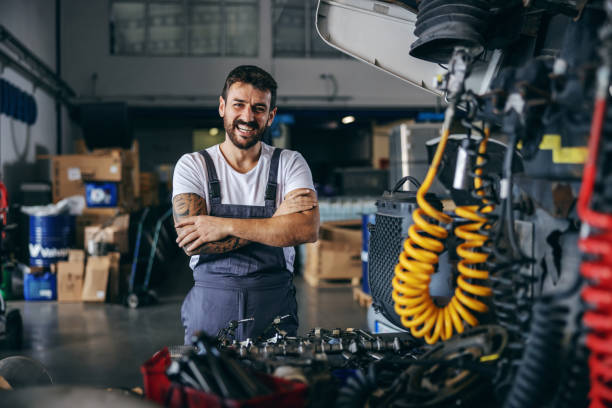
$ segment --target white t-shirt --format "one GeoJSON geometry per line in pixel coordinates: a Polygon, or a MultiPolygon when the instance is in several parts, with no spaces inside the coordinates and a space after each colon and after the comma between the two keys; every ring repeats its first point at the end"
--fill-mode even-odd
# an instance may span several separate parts
{"type": "MultiPolygon", "coordinates": [[[[218,145],[206,149],[214,164],[220,184],[222,204],[235,204],[255,206],[264,206],[264,199],[271,160],[274,148],[262,142],[262,151],[256,166],[245,174],[239,173],[228,164],[218,145]]],[[[173,197],[179,194],[188,193],[195,193],[206,199],[207,213],[211,213],[208,192],[208,180],[205,159],[199,152],[184,154],[178,161],[174,169],[173,184],[173,197]]],[[[287,193],[299,188],[306,188],[314,190],[311,172],[303,156],[299,152],[288,150],[283,150],[280,155],[277,179],[278,184],[276,202],[277,208],[287,193]]],[[[293,247],[283,248],[288,270],[293,271],[295,252],[293,247]]],[[[190,265],[193,270],[200,256],[193,256],[190,260],[190,265]]]]}

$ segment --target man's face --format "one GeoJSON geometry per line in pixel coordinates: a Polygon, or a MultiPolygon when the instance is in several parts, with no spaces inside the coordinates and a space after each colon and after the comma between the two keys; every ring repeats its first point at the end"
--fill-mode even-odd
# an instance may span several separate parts
{"type": "Polygon", "coordinates": [[[249,84],[237,82],[230,86],[227,92],[227,101],[220,97],[219,114],[223,118],[225,131],[227,136],[236,147],[246,150],[254,146],[263,138],[263,134],[273,121],[277,109],[270,110],[270,103],[271,95],[270,91],[262,91],[249,84]]]}

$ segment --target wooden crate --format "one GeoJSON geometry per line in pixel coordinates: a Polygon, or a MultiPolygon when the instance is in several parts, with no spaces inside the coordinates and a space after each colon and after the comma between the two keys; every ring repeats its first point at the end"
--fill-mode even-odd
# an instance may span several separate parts
{"type": "Polygon", "coordinates": [[[306,245],[306,262],[304,272],[304,277],[307,283],[316,287],[345,285],[350,286],[358,285],[362,275],[361,250],[361,220],[348,221],[324,223],[320,230],[320,238],[316,243],[306,245]]]}

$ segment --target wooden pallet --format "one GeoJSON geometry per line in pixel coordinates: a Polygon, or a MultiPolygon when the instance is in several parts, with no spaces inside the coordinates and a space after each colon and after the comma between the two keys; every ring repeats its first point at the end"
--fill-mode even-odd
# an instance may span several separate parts
{"type": "Polygon", "coordinates": [[[357,301],[358,302],[360,306],[368,308],[372,303],[372,296],[363,292],[363,290],[359,287],[354,287],[353,290],[353,300],[357,301]]]}
{"type": "Polygon", "coordinates": [[[304,274],[304,279],[310,286],[318,288],[326,288],[349,287],[354,287],[359,285],[361,279],[360,277],[348,278],[332,278],[323,278],[319,276],[314,276],[309,273],[304,274]]]}

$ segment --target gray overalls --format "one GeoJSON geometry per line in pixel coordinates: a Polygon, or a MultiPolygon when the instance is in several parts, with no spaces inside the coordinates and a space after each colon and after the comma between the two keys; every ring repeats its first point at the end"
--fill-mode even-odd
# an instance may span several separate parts
{"type": "MultiPolygon", "coordinates": [[[[221,328],[226,327],[230,321],[254,317],[254,321],[239,326],[236,332],[236,339],[240,341],[250,338],[254,340],[265,330],[276,316],[290,314],[289,318],[284,319],[280,327],[291,335],[296,335],[298,325],[297,306],[291,272],[287,268],[283,249],[253,242],[243,247],[223,254],[201,254],[193,272],[195,284],[184,300],[181,311],[183,325],[185,329],[185,344],[191,344],[191,336],[196,332],[202,330],[211,336],[216,336],[221,328]]],[[[209,215],[218,217],[235,218],[270,218],[276,210],[277,178],[281,148],[273,151],[265,194],[265,206],[256,206],[221,204],[221,189],[214,164],[209,154],[204,149],[200,152],[205,160],[207,169],[209,201],[209,215]]]]}

